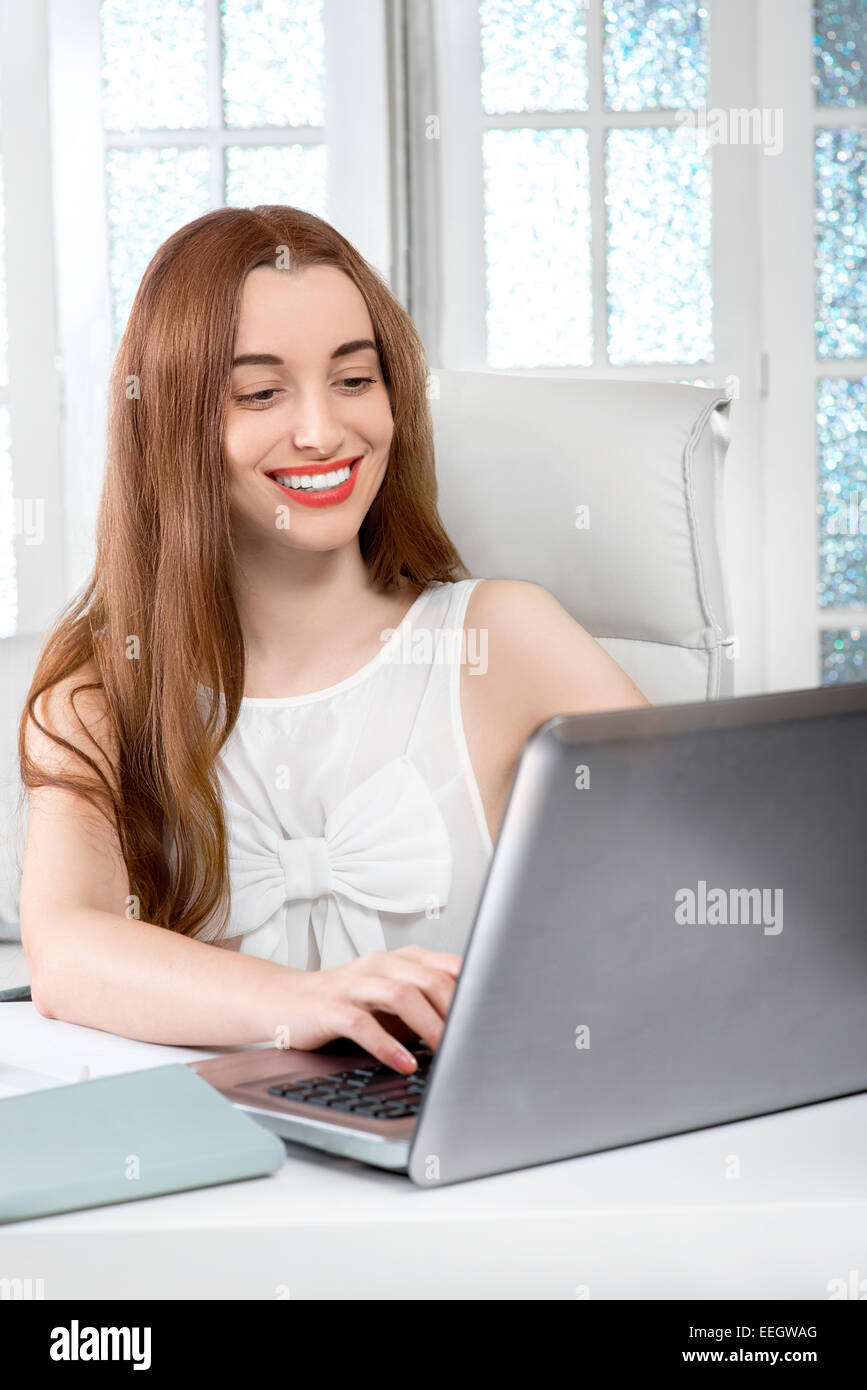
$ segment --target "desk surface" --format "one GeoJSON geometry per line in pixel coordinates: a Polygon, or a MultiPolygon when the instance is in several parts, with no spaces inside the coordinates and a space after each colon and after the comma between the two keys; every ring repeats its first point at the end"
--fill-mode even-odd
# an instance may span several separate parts
{"type": "MultiPolygon", "coordinates": [[[[867,1093],[835,1101],[430,1191],[417,1188],[405,1177],[287,1143],[287,1163],[271,1177],[0,1226],[0,1276],[42,1278],[46,1298],[670,1298],[822,1299],[867,1277],[867,1093]]],[[[120,1072],[216,1055],[220,1052],[151,1045],[41,1017],[30,1003],[0,1005],[0,1097],[35,1088],[120,1072]]]]}

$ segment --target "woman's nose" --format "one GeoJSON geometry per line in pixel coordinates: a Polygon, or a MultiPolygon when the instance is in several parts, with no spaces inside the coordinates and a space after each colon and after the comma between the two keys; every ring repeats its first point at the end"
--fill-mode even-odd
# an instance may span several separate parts
{"type": "Polygon", "coordinates": [[[331,453],[340,445],[344,432],[337,413],[336,403],[327,391],[310,390],[299,395],[290,428],[295,449],[315,448],[326,454],[331,453]]]}

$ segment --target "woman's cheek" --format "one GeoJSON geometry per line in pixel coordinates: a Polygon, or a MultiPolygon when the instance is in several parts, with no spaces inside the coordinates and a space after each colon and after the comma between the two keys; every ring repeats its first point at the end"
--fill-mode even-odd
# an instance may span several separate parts
{"type": "Polygon", "coordinates": [[[262,457],[268,446],[263,427],[257,422],[230,417],[223,430],[223,452],[229,467],[239,471],[256,463],[262,457]]]}

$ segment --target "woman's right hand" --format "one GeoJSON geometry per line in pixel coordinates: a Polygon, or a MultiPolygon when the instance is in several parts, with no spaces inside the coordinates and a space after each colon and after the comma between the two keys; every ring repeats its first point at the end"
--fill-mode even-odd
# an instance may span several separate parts
{"type": "Polygon", "coordinates": [[[411,945],[391,951],[373,951],[341,966],[323,970],[297,972],[285,996],[285,1017],[274,1030],[281,1029],[281,1046],[307,1050],[316,1049],[335,1038],[348,1037],[385,1064],[406,1075],[416,1069],[415,1059],[375,1017],[375,1012],[392,1015],[436,1051],[464,957],[411,945]]]}

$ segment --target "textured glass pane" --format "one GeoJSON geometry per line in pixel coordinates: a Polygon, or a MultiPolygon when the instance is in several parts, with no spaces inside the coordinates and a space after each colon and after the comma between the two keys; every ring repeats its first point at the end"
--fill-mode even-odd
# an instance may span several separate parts
{"type": "Polygon", "coordinates": [[[818,0],[814,5],[815,40],[814,45],[816,101],[819,106],[834,107],[867,105],[867,0],[818,0]]]}
{"type": "MultiPolygon", "coordinates": [[[[322,0],[221,0],[223,47],[223,85],[225,125],[232,127],[305,124],[317,126],[324,123],[324,37],[322,0]]],[[[364,91],[363,81],[359,90],[359,104],[363,109],[364,91]]]]}
{"type": "Polygon", "coordinates": [[[15,523],[13,499],[10,436],[10,419],[8,407],[0,406],[0,638],[12,635],[17,630],[18,606],[15,555],[15,523]]]}
{"type": "Polygon", "coordinates": [[[0,385],[8,385],[8,336],[6,294],[5,248],[5,197],[3,179],[2,161],[0,164],[0,385]]]}
{"type": "Polygon", "coordinates": [[[248,207],[269,203],[288,204],[324,217],[326,209],[326,145],[303,146],[294,144],[262,147],[227,147],[226,152],[226,205],[248,207]]]}
{"type": "Polygon", "coordinates": [[[819,130],[816,135],[816,191],[817,351],[821,358],[867,357],[867,128],[836,129],[819,130]]]}
{"type": "Polygon", "coordinates": [[[867,630],[854,627],[849,629],[829,630],[823,631],[821,635],[821,681],[822,685],[855,683],[867,680],[867,630]]]}
{"type": "Polygon", "coordinates": [[[609,358],[612,363],[696,362],[713,359],[713,310],[711,252],[711,185],[709,136],[700,130],[662,129],[610,130],[606,139],[606,202],[608,213],[607,285],[609,322],[609,358]]]}
{"type": "Polygon", "coordinates": [[[656,109],[696,108],[707,103],[709,60],[707,7],[695,0],[604,0],[603,67],[606,109],[617,111],[634,111],[656,109]]]}
{"type": "Polygon", "coordinates": [[[104,123],[108,130],[167,129],[201,128],[207,126],[205,0],[160,0],[160,4],[142,4],[140,0],[102,0],[103,96],[104,123]]]}
{"type": "Polygon", "coordinates": [[[487,362],[494,367],[593,364],[588,135],[582,130],[486,131],[483,137],[487,287],[487,362]]]}
{"type": "Polygon", "coordinates": [[[482,105],[486,113],[511,113],[537,110],[558,111],[588,109],[587,48],[587,0],[550,0],[530,6],[523,0],[481,0],[480,11],[482,53],[482,105]]]}
{"type": "Polygon", "coordinates": [[[818,389],[818,441],[819,463],[817,511],[819,515],[819,606],[867,605],[867,376],[859,380],[827,378],[820,381],[818,389]]]}
{"type": "Polygon", "coordinates": [[[119,342],[137,287],[149,261],[161,243],[175,230],[208,210],[209,155],[207,149],[195,148],[167,148],[109,149],[106,159],[110,268],[115,343],[119,342]]]}

